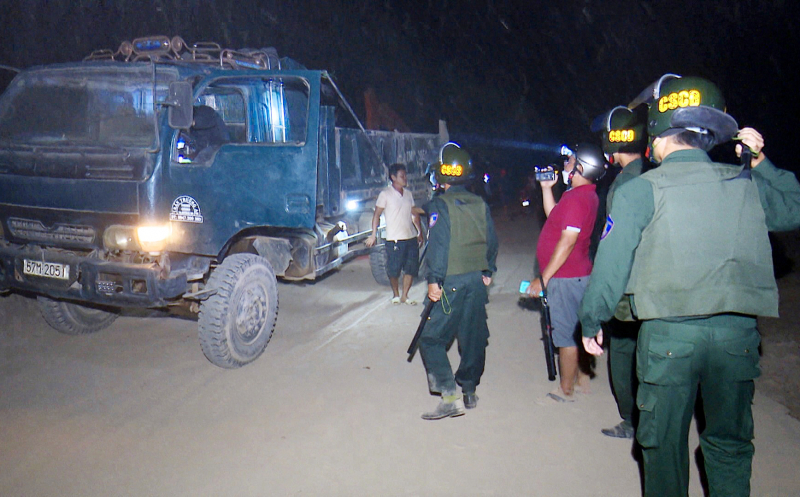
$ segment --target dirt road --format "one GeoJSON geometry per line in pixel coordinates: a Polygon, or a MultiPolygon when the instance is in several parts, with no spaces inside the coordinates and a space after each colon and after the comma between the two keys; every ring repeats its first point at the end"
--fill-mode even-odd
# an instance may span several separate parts
{"type": "MultiPolygon", "coordinates": [[[[537,404],[553,385],[547,381],[535,314],[516,305],[519,280],[530,276],[536,232],[530,218],[498,222],[502,246],[489,309],[491,336],[479,407],[463,417],[432,422],[421,421],[418,414],[435,406],[436,399],[427,393],[425,375],[419,357],[407,364],[405,350],[418,321],[420,307],[390,305],[387,290],[374,285],[366,259],[355,260],[321,282],[280,285],[278,328],[265,354],[254,364],[232,372],[213,367],[200,353],[194,321],[174,318],[122,317],[108,331],[76,338],[57,334],[38,315],[34,301],[18,296],[0,297],[0,496],[206,495],[211,496],[640,496],[639,472],[630,441],[605,438],[598,430],[619,422],[603,359],[598,362],[592,393],[567,406],[537,404]]],[[[800,423],[758,390],[755,401],[756,430],[753,496],[800,495],[800,423]]],[[[690,495],[703,495],[694,464],[690,495]]],[[[411,294],[420,300],[426,288],[418,283],[411,294]]],[[[699,445],[693,429],[691,448],[699,445]]]]}

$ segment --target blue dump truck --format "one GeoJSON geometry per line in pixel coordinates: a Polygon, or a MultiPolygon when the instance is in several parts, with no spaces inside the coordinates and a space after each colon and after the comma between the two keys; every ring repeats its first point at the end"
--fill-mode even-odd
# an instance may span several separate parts
{"type": "MultiPolygon", "coordinates": [[[[94,332],[110,326],[123,308],[165,308],[177,305],[197,314],[200,345],[209,362],[224,368],[237,368],[258,359],[267,346],[278,318],[278,279],[313,280],[364,252],[377,193],[388,184],[386,164],[402,162],[408,166],[409,186],[420,203],[431,194],[426,169],[447,137],[443,122],[436,134],[365,130],[327,71],[310,70],[270,49],[225,49],[214,43],[187,44],[179,37],[158,36],[125,41],[117,51],[99,49],[80,62],[33,67],[19,72],[0,98],[0,289],[36,295],[44,320],[59,332],[76,335],[94,332]]],[[[374,277],[383,279],[380,248],[372,256],[374,277]]]]}

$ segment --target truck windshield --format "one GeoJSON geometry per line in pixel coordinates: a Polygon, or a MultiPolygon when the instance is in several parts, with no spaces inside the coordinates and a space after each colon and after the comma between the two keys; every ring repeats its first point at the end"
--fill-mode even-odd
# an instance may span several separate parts
{"type": "MultiPolygon", "coordinates": [[[[155,142],[152,66],[146,64],[121,66],[116,65],[105,67],[72,67],[38,70],[20,74],[0,99],[0,141],[10,145],[70,145],[112,147],[151,147],[155,142]]],[[[176,79],[177,73],[162,70],[157,73],[156,102],[162,101],[167,97],[169,81],[176,79]]]]}

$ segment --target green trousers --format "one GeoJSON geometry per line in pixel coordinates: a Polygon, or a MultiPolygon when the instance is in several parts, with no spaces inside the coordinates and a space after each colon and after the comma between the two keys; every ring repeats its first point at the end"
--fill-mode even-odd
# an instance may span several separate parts
{"type": "Polygon", "coordinates": [[[487,288],[483,283],[480,271],[447,277],[444,282],[442,298],[434,306],[419,341],[419,349],[426,369],[430,392],[452,395],[456,392],[456,383],[460,384],[464,393],[474,393],[483,373],[485,364],[485,350],[488,344],[489,333],[485,306],[488,300],[487,288]],[[454,375],[447,354],[447,349],[456,337],[458,341],[458,348],[461,360],[458,369],[454,375]]]}
{"type": "Polygon", "coordinates": [[[637,374],[640,382],[637,397],[640,418],[637,429],[637,438],[643,449],[645,484],[645,497],[686,497],[688,492],[689,466],[688,433],[699,388],[705,412],[705,427],[699,436],[711,497],[749,496],[753,445],[753,423],[751,407],[754,391],[754,379],[759,375],[758,352],[760,338],[756,328],[723,328],[698,325],[696,320],[690,324],[654,320],[644,322],[640,330],[637,351],[637,374]]]}
{"type": "Polygon", "coordinates": [[[609,341],[609,366],[613,391],[621,418],[632,423],[636,426],[637,415],[636,404],[636,394],[638,383],[636,376],[636,366],[635,361],[638,333],[641,322],[637,321],[621,321],[613,318],[604,325],[605,335],[609,341]]]}

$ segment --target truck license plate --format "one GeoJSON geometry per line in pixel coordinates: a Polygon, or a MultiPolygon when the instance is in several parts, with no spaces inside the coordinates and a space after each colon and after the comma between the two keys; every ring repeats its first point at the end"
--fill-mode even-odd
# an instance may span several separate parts
{"type": "Polygon", "coordinates": [[[67,280],[69,277],[69,265],[66,265],[58,263],[53,263],[24,259],[24,263],[23,272],[28,275],[67,280]]]}

